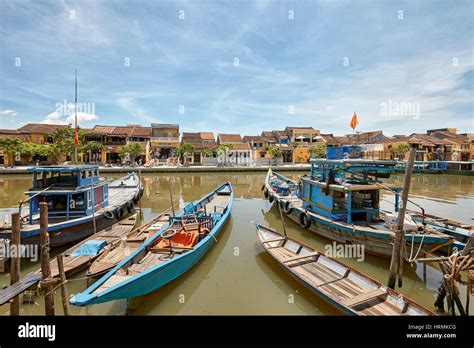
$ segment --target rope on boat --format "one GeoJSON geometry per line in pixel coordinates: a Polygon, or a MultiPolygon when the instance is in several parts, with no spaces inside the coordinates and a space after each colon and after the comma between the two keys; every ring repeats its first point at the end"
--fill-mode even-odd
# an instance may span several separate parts
{"type": "Polygon", "coordinates": [[[415,242],[415,235],[413,232],[412,237],[412,241],[410,253],[410,257],[407,260],[406,254],[406,247],[405,250],[405,259],[410,263],[414,262],[418,257],[419,254],[422,249],[423,244],[425,236],[423,233],[422,237],[421,242],[420,242],[418,250],[416,253],[417,254],[413,257],[414,246],[415,242]]]}

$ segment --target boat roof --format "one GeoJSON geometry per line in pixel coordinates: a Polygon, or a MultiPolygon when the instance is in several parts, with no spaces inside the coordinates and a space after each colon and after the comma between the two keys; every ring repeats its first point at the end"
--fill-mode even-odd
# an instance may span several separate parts
{"type": "Polygon", "coordinates": [[[99,168],[99,166],[97,165],[69,165],[67,166],[45,166],[30,168],[26,171],[33,173],[42,172],[65,172],[76,171],[91,170],[95,170],[99,168]]]}

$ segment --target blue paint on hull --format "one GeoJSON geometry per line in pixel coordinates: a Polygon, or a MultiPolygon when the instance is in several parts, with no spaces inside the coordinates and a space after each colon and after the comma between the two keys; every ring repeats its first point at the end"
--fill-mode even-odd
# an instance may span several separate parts
{"type": "Polygon", "coordinates": [[[83,292],[75,295],[70,301],[71,304],[78,306],[101,303],[119,299],[136,297],[144,295],[154,291],[177,278],[186,272],[201,260],[215,242],[215,238],[219,233],[230,216],[233,202],[233,191],[230,183],[226,183],[202,198],[196,205],[210,196],[215,192],[220,190],[226,186],[230,189],[230,198],[225,212],[207,236],[196,245],[193,249],[170,260],[151,268],[120,283],[98,294],[91,294],[119,269],[134,259],[139,253],[143,251],[158,238],[160,234],[168,228],[170,224],[166,224],[155,236],[151,238],[133,253],[105,275],[94,284],[83,292]]]}

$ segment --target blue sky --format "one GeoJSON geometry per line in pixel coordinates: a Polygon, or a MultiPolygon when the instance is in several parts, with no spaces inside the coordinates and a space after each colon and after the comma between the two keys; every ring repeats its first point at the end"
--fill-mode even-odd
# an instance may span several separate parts
{"type": "Polygon", "coordinates": [[[128,124],[179,123],[182,131],[208,131],[249,135],[259,134],[263,130],[281,129],[287,126],[311,126],[325,133],[345,134],[351,131],[348,124],[354,111],[359,115],[359,131],[383,129],[386,134],[407,134],[433,128],[454,127],[463,132],[474,132],[474,75],[473,71],[474,1],[444,1],[265,1],[225,0],[165,1],[14,1],[0,0],[0,128],[15,128],[28,122],[71,123],[74,108],[68,107],[58,111],[58,103],[72,103],[74,99],[74,68],[78,70],[79,102],[86,103],[79,111],[80,126],[87,127],[97,124],[124,125],[128,124]]]}

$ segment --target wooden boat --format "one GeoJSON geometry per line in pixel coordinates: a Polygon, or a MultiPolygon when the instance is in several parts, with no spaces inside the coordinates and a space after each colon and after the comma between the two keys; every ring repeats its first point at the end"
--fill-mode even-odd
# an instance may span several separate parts
{"type": "Polygon", "coordinates": [[[314,249],[290,238],[284,236],[271,229],[256,224],[257,235],[263,247],[282,268],[307,288],[345,313],[352,315],[364,316],[375,315],[391,315],[395,316],[410,315],[435,315],[434,313],[399,293],[385,286],[368,276],[361,273],[345,264],[318,252],[314,249]]]}
{"type": "MultiPolygon", "coordinates": [[[[331,184],[326,177],[312,168],[311,176],[304,176],[294,191],[285,195],[280,194],[273,186],[274,179],[292,181],[269,169],[265,181],[265,187],[270,202],[276,201],[288,217],[297,223],[302,227],[329,239],[344,244],[363,244],[367,253],[382,257],[389,258],[392,252],[393,226],[394,220],[392,216],[392,227],[389,223],[388,215],[379,209],[379,190],[384,188],[371,182],[347,181],[342,178],[337,178],[331,184]],[[365,206],[361,205],[354,207],[355,197],[369,197],[369,205],[365,206]]],[[[428,228],[421,231],[411,218],[407,217],[405,223],[407,244],[416,252],[420,249],[430,252],[454,242],[454,238],[443,232],[428,228]]],[[[384,187],[394,190],[400,190],[396,186],[388,184],[384,187]]]]}
{"type": "Polygon", "coordinates": [[[170,217],[169,222],[163,228],[129,256],[82,293],[76,294],[70,301],[72,305],[80,306],[145,295],[161,287],[182,275],[197,263],[217,241],[216,237],[229,217],[232,208],[233,192],[231,184],[227,182],[196,202],[189,203],[180,214],[170,217]]]}
{"type": "MultiPolygon", "coordinates": [[[[54,166],[36,167],[29,170],[33,175],[33,187],[26,193],[29,197],[20,203],[19,208],[20,214],[23,205],[29,204],[29,214],[21,218],[21,240],[23,244],[39,244],[40,240],[39,213],[39,203],[44,201],[48,203],[48,228],[50,239],[50,246],[55,247],[75,243],[119,221],[131,212],[141,197],[143,189],[137,175],[133,173],[111,181],[99,178],[99,170],[97,165],[76,165],[72,166],[54,166]]],[[[7,226],[0,226],[0,238],[11,239],[11,224],[7,226]]]]}
{"type": "Polygon", "coordinates": [[[114,243],[102,253],[100,255],[90,266],[86,274],[89,277],[97,277],[103,275],[131,254],[147,240],[157,232],[161,230],[164,225],[168,223],[170,214],[166,212],[164,212],[153,219],[128,233],[125,237],[114,243]]]}
{"type": "MultiPolygon", "coordinates": [[[[136,223],[137,219],[137,214],[128,217],[97,233],[68,249],[64,253],[65,255],[63,260],[65,275],[69,276],[82,270],[91,264],[94,260],[111,247],[116,242],[125,236],[132,230],[136,223]]],[[[51,278],[59,277],[59,271],[57,262],[56,258],[50,262],[51,272],[51,278]]],[[[34,272],[36,274],[41,274],[41,269],[34,272]]]]}

